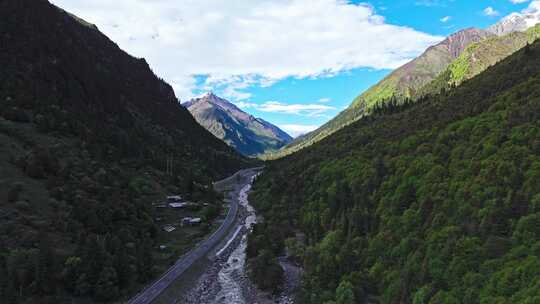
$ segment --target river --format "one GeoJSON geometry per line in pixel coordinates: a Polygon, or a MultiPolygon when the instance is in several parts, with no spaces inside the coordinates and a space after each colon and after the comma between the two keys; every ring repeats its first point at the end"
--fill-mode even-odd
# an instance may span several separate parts
{"type": "MultiPolygon", "coordinates": [[[[218,273],[218,282],[220,291],[217,294],[213,302],[216,304],[223,304],[227,303],[236,304],[242,304],[246,303],[243,290],[242,282],[245,271],[246,257],[247,237],[247,233],[244,233],[239,244],[230,255],[225,264],[218,273]]],[[[247,198],[251,187],[251,183],[245,186],[240,192],[239,197],[239,204],[244,207],[247,213],[244,225],[245,231],[251,231],[252,225],[256,223],[256,216],[254,208],[249,203],[247,198]]]]}
{"type": "MultiPolygon", "coordinates": [[[[257,221],[257,217],[255,209],[249,204],[248,195],[251,189],[251,185],[256,176],[253,176],[250,183],[243,186],[238,195],[238,200],[240,207],[240,225],[233,231],[232,235],[223,247],[219,248],[216,253],[216,260],[207,268],[205,272],[200,278],[195,288],[188,292],[186,296],[177,303],[198,303],[221,304],[276,304],[290,304],[294,303],[290,295],[291,288],[284,288],[284,292],[277,296],[262,292],[255,287],[250,281],[246,274],[246,258],[247,236],[252,227],[257,221]]],[[[299,276],[293,272],[299,273],[296,268],[290,271],[289,263],[284,259],[280,258],[280,263],[286,272],[286,286],[294,285],[298,286],[299,276]],[[289,282],[291,277],[295,282],[289,282]]]]}

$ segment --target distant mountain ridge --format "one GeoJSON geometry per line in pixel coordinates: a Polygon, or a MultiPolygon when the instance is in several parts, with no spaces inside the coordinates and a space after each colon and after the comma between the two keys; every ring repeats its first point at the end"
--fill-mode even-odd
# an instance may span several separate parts
{"type": "Polygon", "coordinates": [[[445,71],[439,74],[439,76],[423,88],[421,95],[439,92],[443,89],[447,89],[452,86],[460,85],[463,82],[479,74],[503,59],[511,55],[522,48],[540,38],[540,24],[535,26],[524,31],[517,31],[501,36],[495,36],[470,45],[458,58],[451,63],[445,71]]]}
{"type": "Polygon", "coordinates": [[[379,83],[355,99],[352,104],[352,107],[358,107],[364,105],[369,108],[377,102],[394,96],[402,98],[409,98],[414,97],[420,88],[429,82],[440,73],[471,44],[482,40],[492,35],[488,32],[477,28],[468,28],[451,35],[440,43],[430,47],[420,56],[394,71],[379,83]]]}
{"type": "Polygon", "coordinates": [[[465,48],[471,44],[482,40],[494,35],[486,31],[475,28],[469,28],[451,35],[439,43],[430,47],[420,56],[399,68],[394,71],[378,83],[370,88],[355,99],[349,107],[318,129],[298,139],[286,148],[284,152],[295,151],[318,141],[339,129],[353,122],[367,113],[379,102],[395,97],[402,99],[409,98],[413,98],[418,93],[420,89],[426,85],[447,68],[449,64],[461,54],[465,48]]]}
{"type": "Polygon", "coordinates": [[[472,77],[540,37],[540,29],[536,25],[540,20],[540,12],[516,13],[509,15],[485,30],[474,28],[469,28],[453,34],[438,44],[430,47],[421,55],[399,68],[395,70],[382,80],[357,97],[351,105],[331,120],[316,130],[300,137],[277,153],[268,157],[275,158],[297,151],[314,143],[368,114],[379,104],[394,99],[399,103],[406,99],[415,99],[430,93],[438,93],[440,89],[459,84],[463,81],[472,77]]]}
{"type": "Polygon", "coordinates": [[[248,156],[255,156],[279,149],[292,141],[292,137],[274,125],[260,118],[257,118],[241,110],[236,106],[230,102],[211,93],[209,93],[201,97],[194,99],[183,104],[192,114],[199,123],[217,137],[236,149],[241,153],[248,156]]]}

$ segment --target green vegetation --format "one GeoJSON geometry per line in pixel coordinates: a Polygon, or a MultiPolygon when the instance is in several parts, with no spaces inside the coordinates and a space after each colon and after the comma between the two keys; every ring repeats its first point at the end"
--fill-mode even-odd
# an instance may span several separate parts
{"type": "Polygon", "coordinates": [[[464,50],[464,52],[454,61],[449,66],[447,70],[443,72],[434,80],[421,89],[420,95],[438,92],[442,89],[447,89],[473,77],[486,70],[486,69],[514,53],[520,49],[540,38],[540,25],[536,25],[525,32],[515,32],[499,37],[491,37],[482,41],[472,44],[464,50]]]}
{"type": "MultiPolygon", "coordinates": [[[[451,81],[456,82],[461,81],[465,78],[469,71],[469,57],[463,54],[457,58],[448,68],[451,74],[451,81]]],[[[469,54],[474,52],[478,48],[478,44],[473,44],[468,47],[464,52],[464,54],[469,54]]]]}
{"type": "Polygon", "coordinates": [[[477,304],[498,303],[540,303],[540,85],[540,42],[535,42],[456,88],[401,105],[394,103],[379,105],[371,116],[366,117],[313,145],[287,157],[268,164],[263,175],[256,181],[250,200],[265,219],[265,226],[249,237],[256,238],[260,235],[273,236],[274,247],[279,248],[300,229],[307,237],[307,245],[302,258],[305,271],[299,303],[348,303],[374,297],[381,303],[477,304]]]}
{"type": "Polygon", "coordinates": [[[311,145],[344,127],[371,113],[373,109],[382,103],[393,101],[400,103],[408,99],[415,99],[422,95],[421,90],[431,82],[441,73],[445,71],[448,67],[467,46],[473,43],[484,40],[491,35],[487,32],[479,29],[469,28],[453,34],[440,43],[429,48],[420,56],[395,70],[386,77],[353,100],[350,106],[318,129],[296,140],[278,152],[265,155],[269,159],[275,159],[289,154],[311,145]]]}
{"type": "Polygon", "coordinates": [[[439,48],[435,47],[427,51],[421,56],[393,72],[380,82],[356,98],[350,106],[333,119],[317,130],[297,140],[282,150],[272,154],[267,154],[267,159],[275,159],[300,150],[317,142],[338,130],[371,113],[373,108],[383,103],[396,101],[400,103],[407,99],[414,101],[425,95],[438,93],[442,90],[448,90],[477,75],[493,65],[531,43],[540,37],[540,25],[536,25],[525,32],[515,32],[499,37],[494,37],[482,35],[466,47],[457,58],[453,58],[439,48]]]}
{"type": "Polygon", "coordinates": [[[274,226],[269,226],[262,223],[259,223],[254,226],[249,238],[246,253],[249,269],[248,273],[250,278],[260,289],[273,292],[277,291],[281,284],[283,277],[283,271],[277,260],[276,256],[280,254],[284,248],[284,244],[283,240],[284,232],[280,227],[274,226]]]}
{"type": "MultiPolygon", "coordinates": [[[[158,253],[157,247],[167,240],[154,220],[156,216],[152,203],[168,194],[181,193],[195,200],[202,200],[210,204],[199,214],[211,219],[220,213],[216,195],[206,184],[250,164],[197,124],[188,112],[179,105],[171,87],[154,75],[144,60],[130,57],[94,28],[85,25],[43,0],[9,0],[0,2],[0,112],[0,285],[1,303],[56,303],[105,302],[127,298],[136,292],[174,259],[174,253],[166,258],[158,253]]],[[[177,239],[176,250],[180,253],[211,228],[204,226],[177,239]]]]}
{"type": "MultiPolygon", "coordinates": [[[[359,104],[365,105],[366,109],[367,108],[373,107],[377,102],[391,98],[396,95],[398,91],[397,86],[397,79],[390,77],[382,81],[379,85],[370,89],[360,97],[354,100],[352,106],[355,107],[359,106],[359,104]]],[[[404,96],[407,96],[408,92],[404,92],[404,96]]]]}

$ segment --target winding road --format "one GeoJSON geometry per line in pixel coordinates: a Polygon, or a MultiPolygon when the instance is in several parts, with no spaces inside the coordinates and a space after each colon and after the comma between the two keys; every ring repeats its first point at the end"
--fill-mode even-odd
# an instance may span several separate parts
{"type": "Polygon", "coordinates": [[[236,221],[235,220],[238,212],[239,202],[238,202],[240,190],[252,181],[252,177],[256,175],[261,168],[253,168],[239,171],[230,177],[214,183],[214,190],[221,192],[229,190],[229,194],[230,208],[224,221],[220,227],[211,235],[190,251],[181,257],[163,274],[155,281],[127,302],[129,304],[147,304],[151,303],[176,280],[197,261],[206,255],[213,249],[226,237],[227,233],[236,221]]]}

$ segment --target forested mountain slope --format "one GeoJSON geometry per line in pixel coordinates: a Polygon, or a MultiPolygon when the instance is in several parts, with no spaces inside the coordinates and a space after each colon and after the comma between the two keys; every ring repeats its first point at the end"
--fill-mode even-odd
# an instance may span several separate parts
{"type": "Polygon", "coordinates": [[[496,63],[512,54],[518,50],[533,42],[540,37],[540,24],[521,32],[514,32],[501,36],[492,37],[470,45],[465,50],[458,58],[451,63],[445,71],[440,74],[437,78],[420,90],[420,95],[434,93],[460,84],[464,81],[477,75],[496,63]]]}
{"type": "Polygon", "coordinates": [[[292,137],[274,125],[261,119],[244,112],[228,101],[219,97],[212,93],[209,93],[199,98],[197,98],[183,104],[192,114],[198,122],[218,138],[224,141],[241,153],[248,156],[257,156],[271,151],[275,151],[292,141],[292,137]]]}
{"type": "Polygon", "coordinates": [[[344,301],[360,301],[368,295],[376,296],[381,303],[528,303],[538,303],[540,299],[540,144],[540,42],[535,42],[451,91],[423,98],[416,103],[377,109],[373,115],[360,120],[317,143],[285,158],[271,162],[256,183],[250,199],[265,221],[257,226],[249,241],[251,264],[260,276],[272,271],[275,260],[271,257],[280,253],[285,245],[302,261],[306,269],[300,303],[330,303],[344,301]],[[292,238],[298,232],[305,234],[307,247],[292,238]]]}
{"type": "Polygon", "coordinates": [[[291,145],[287,146],[284,153],[295,151],[314,143],[365,115],[377,104],[388,100],[393,97],[402,101],[407,98],[416,98],[419,90],[435,79],[439,74],[447,69],[448,65],[456,59],[470,44],[481,41],[494,35],[484,30],[473,28],[468,28],[451,35],[441,42],[428,48],[423,54],[395,70],[382,80],[356,98],[349,107],[318,129],[294,141],[291,145]]]}
{"type": "Polygon", "coordinates": [[[356,98],[350,106],[320,128],[297,139],[281,151],[268,157],[275,158],[291,153],[316,142],[345,126],[370,113],[377,104],[389,102],[400,103],[407,99],[415,100],[426,94],[437,93],[443,89],[448,89],[461,83],[465,80],[477,75],[492,65],[512,54],[526,45],[536,40],[540,35],[540,25],[531,26],[537,22],[536,16],[513,26],[507,23],[513,20],[509,16],[486,31],[475,29],[467,29],[452,35],[439,44],[428,49],[424,54],[394,71],[381,81],[356,98]]]}
{"type": "Polygon", "coordinates": [[[249,164],[246,160],[199,125],[184,107],[180,106],[171,87],[156,76],[144,60],[131,57],[91,25],[42,0],[0,0],[0,302],[5,303],[70,303],[73,296],[99,301],[113,300],[130,292],[137,283],[145,283],[153,274],[152,250],[156,245],[157,227],[151,215],[151,195],[187,191],[196,182],[207,185],[212,181],[249,164]]]}

